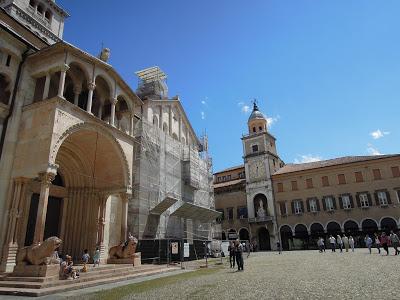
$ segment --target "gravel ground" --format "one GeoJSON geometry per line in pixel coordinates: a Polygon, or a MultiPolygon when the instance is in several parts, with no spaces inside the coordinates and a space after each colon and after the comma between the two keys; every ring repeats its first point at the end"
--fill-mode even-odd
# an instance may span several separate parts
{"type": "Polygon", "coordinates": [[[286,252],[281,255],[272,252],[264,253],[252,253],[249,259],[245,260],[244,271],[240,272],[230,269],[227,264],[219,271],[210,275],[200,276],[137,294],[132,294],[124,299],[247,299],[367,299],[400,299],[400,293],[398,286],[400,279],[400,256],[382,256],[375,253],[369,255],[366,249],[359,249],[352,253],[327,252],[322,254],[317,251],[306,251],[286,252]]]}

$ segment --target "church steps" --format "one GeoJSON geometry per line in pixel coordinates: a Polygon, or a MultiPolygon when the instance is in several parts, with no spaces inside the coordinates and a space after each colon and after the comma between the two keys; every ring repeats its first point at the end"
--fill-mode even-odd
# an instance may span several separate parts
{"type": "Polygon", "coordinates": [[[47,282],[36,282],[6,281],[0,281],[0,294],[7,295],[41,296],[56,293],[89,287],[103,284],[116,282],[146,276],[179,270],[178,268],[159,266],[139,267],[135,270],[129,265],[130,270],[125,270],[126,268],[121,266],[116,268],[113,273],[99,273],[95,274],[89,272],[81,275],[81,278],[74,280],[54,280],[47,282]]]}

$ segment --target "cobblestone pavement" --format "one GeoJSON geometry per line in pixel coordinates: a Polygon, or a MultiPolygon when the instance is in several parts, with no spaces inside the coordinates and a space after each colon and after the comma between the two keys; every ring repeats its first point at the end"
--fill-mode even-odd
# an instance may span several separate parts
{"type": "Polygon", "coordinates": [[[128,296],[124,299],[247,299],[369,299],[400,299],[400,291],[398,287],[400,280],[400,256],[384,256],[376,254],[376,248],[371,256],[366,249],[358,249],[353,253],[333,253],[329,252],[307,251],[285,252],[281,255],[275,252],[261,253],[252,253],[249,259],[245,260],[244,271],[240,272],[230,269],[227,264],[219,271],[210,275],[196,277],[141,293],[128,296]]]}

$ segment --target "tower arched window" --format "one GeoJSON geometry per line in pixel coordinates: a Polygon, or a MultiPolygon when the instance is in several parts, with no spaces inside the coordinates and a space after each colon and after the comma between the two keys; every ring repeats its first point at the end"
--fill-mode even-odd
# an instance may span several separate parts
{"type": "Polygon", "coordinates": [[[44,9],[43,5],[39,4],[37,7],[37,12],[42,15],[44,13],[44,9]]]}
{"type": "Polygon", "coordinates": [[[51,22],[51,17],[52,15],[50,11],[48,9],[45,13],[45,19],[49,22],[51,22]]]}
{"type": "Polygon", "coordinates": [[[256,131],[256,127],[253,127],[253,131],[255,134],[256,131]]]}
{"type": "Polygon", "coordinates": [[[36,1],[34,0],[30,0],[29,2],[29,6],[33,7],[32,8],[36,7],[36,1]]]}

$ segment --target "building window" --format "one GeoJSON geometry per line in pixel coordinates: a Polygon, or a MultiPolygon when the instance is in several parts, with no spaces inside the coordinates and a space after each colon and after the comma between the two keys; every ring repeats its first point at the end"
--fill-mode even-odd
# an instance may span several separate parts
{"type": "Polygon", "coordinates": [[[277,184],[278,192],[283,192],[283,183],[279,183],[277,184]]]}
{"type": "Polygon", "coordinates": [[[11,63],[11,55],[8,55],[7,58],[6,62],[6,66],[9,67],[11,63]]]}
{"type": "Polygon", "coordinates": [[[239,174],[239,178],[241,178],[241,179],[245,177],[245,173],[244,172],[240,172],[239,174]]]}
{"type": "Polygon", "coordinates": [[[233,208],[231,207],[232,208],[227,208],[227,220],[233,220],[233,208]]]}
{"type": "Polygon", "coordinates": [[[380,169],[373,169],[373,174],[374,180],[380,180],[381,178],[381,174],[380,169]]]}
{"type": "Polygon", "coordinates": [[[322,186],[325,186],[323,187],[329,186],[329,181],[328,176],[323,176],[322,179],[322,186]]]}
{"type": "Polygon", "coordinates": [[[221,215],[216,219],[218,220],[216,220],[218,224],[221,224],[224,219],[224,210],[222,209],[217,209],[215,210],[221,213],[221,215]]]}
{"type": "Polygon", "coordinates": [[[346,182],[345,175],[343,174],[338,174],[338,183],[341,184],[346,184],[346,182]]]}
{"type": "Polygon", "coordinates": [[[308,178],[307,180],[306,178],[306,187],[309,189],[313,188],[313,183],[312,178],[308,178]]]}
{"type": "Polygon", "coordinates": [[[342,205],[343,209],[351,209],[352,207],[350,197],[349,195],[342,195],[341,197],[342,205]]]}
{"type": "Polygon", "coordinates": [[[44,9],[42,5],[38,5],[37,7],[37,11],[41,16],[43,13],[44,9]]]}
{"type": "Polygon", "coordinates": [[[397,199],[398,203],[400,203],[400,189],[398,189],[397,191],[396,189],[397,199]]]}
{"type": "Polygon", "coordinates": [[[297,191],[298,189],[297,181],[291,181],[292,191],[297,191]]]}
{"type": "Polygon", "coordinates": [[[329,196],[324,198],[325,206],[325,210],[328,211],[333,211],[335,208],[334,201],[333,197],[329,196]]]}
{"type": "Polygon", "coordinates": [[[391,167],[392,175],[394,177],[400,177],[400,170],[398,166],[394,166],[396,167],[391,167]]]}
{"type": "Polygon", "coordinates": [[[300,214],[303,212],[302,205],[303,207],[302,202],[301,200],[295,200],[294,203],[294,214],[300,214]]]}
{"type": "Polygon", "coordinates": [[[280,212],[282,216],[286,216],[287,214],[287,209],[286,204],[285,202],[281,202],[279,203],[280,211],[280,212]]]}
{"type": "Polygon", "coordinates": [[[359,193],[360,204],[362,208],[366,208],[370,206],[369,203],[368,194],[366,193],[361,193],[360,195],[359,193]]]}
{"type": "Polygon", "coordinates": [[[34,8],[36,5],[36,1],[34,0],[30,0],[29,4],[31,8],[34,8]]]}
{"type": "Polygon", "coordinates": [[[221,182],[221,177],[217,177],[217,182],[221,182]]]}
{"type": "Polygon", "coordinates": [[[388,201],[386,191],[378,191],[377,194],[378,199],[380,207],[381,206],[386,206],[388,205],[388,201]]]}
{"type": "Polygon", "coordinates": [[[244,219],[248,218],[248,213],[247,208],[246,206],[242,206],[237,208],[237,215],[239,219],[244,219]]]}
{"type": "Polygon", "coordinates": [[[227,175],[227,180],[231,180],[231,175],[227,175]]]}
{"type": "Polygon", "coordinates": [[[363,182],[363,179],[362,172],[355,172],[355,178],[356,182],[363,182]]]}
{"type": "Polygon", "coordinates": [[[259,131],[262,131],[262,127],[260,125],[259,127],[259,131]]]}
{"type": "Polygon", "coordinates": [[[51,20],[51,12],[47,10],[45,13],[45,17],[48,22],[52,21],[51,20]]]}
{"type": "Polygon", "coordinates": [[[256,127],[253,127],[253,133],[257,132],[256,131],[256,127]]]}
{"type": "Polygon", "coordinates": [[[256,152],[258,152],[258,145],[252,145],[252,149],[253,153],[256,152]]]}
{"type": "Polygon", "coordinates": [[[316,198],[313,198],[309,199],[309,211],[312,212],[316,212],[318,211],[317,200],[316,198]]]}

